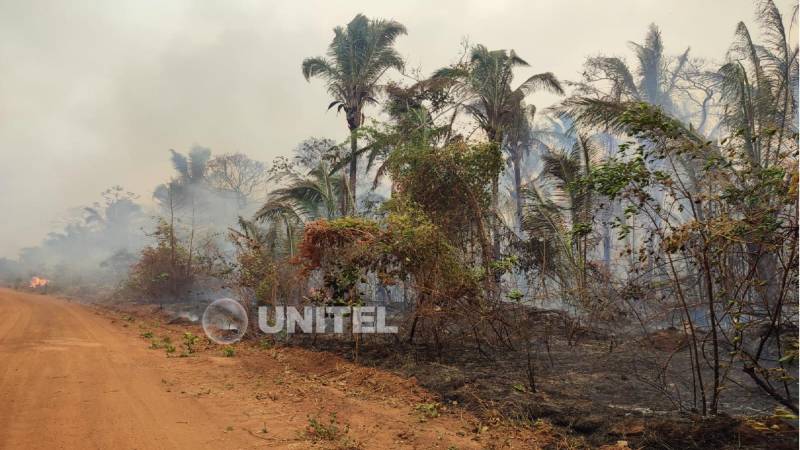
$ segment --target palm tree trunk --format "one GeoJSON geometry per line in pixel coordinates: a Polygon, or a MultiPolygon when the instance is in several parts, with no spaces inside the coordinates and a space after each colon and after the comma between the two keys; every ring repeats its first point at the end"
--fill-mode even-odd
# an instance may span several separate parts
{"type": "Polygon", "coordinates": [[[610,268],[611,256],[611,249],[612,245],[611,236],[611,232],[610,227],[607,220],[604,220],[603,225],[602,239],[603,247],[603,262],[604,266],[607,270],[610,268]]]}
{"type": "Polygon", "coordinates": [[[522,220],[522,204],[521,181],[521,161],[519,149],[516,149],[513,156],[514,183],[516,207],[516,214],[518,231],[521,230],[522,226],[521,224],[522,220]]]}
{"type": "MultiPolygon", "coordinates": [[[[492,218],[493,246],[494,256],[497,257],[500,255],[501,246],[500,239],[500,227],[499,218],[500,214],[499,209],[499,180],[500,174],[498,173],[493,177],[491,189],[492,189],[491,207],[493,211],[492,218]]],[[[502,146],[502,135],[494,129],[487,129],[487,135],[490,141],[491,142],[497,145],[498,152],[502,146]]]]}
{"type": "MultiPolygon", "coordinates": [[[[349,191],[347,186],[348,182],[344,176],[342,176],[339,182],[341,186],[341,193],[338,198],[339,206],[339,214],[343,217],[348,215],[349,191]]],[[[333,217],[327,217],[330,219],[333,217]]]]}
{"type": "Polygon", "coordinates": [[[358,149],[357,142],[357,127],[351,128],[351,136],[350,140],[351,154],[349,172],[349,185],[351,197],[351,208],[353,215],[356,215],[357,207],[356,198],[357,168],[358,158],[357,153],[358,149]]]}

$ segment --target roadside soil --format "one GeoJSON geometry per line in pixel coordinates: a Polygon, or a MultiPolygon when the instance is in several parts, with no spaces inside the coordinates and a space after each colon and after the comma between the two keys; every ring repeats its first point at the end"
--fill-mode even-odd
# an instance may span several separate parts
{"type": "Polygon", "coordinates": [[[277,347],[255,341],[238,343],[229,349],[210,343],[196,325],[170,323],[146,310],[124,313],[86,306],[49,296],[0,289],[0,427],[0,449],[89,449],[96,448],[179,449],[319,448],[350,449],[408,448],[415,449],[544,448],[579,448],[581,440],[566,436],[544,421],[531,428],[484,422],[456,402],[445,402],[413,380],[383,370],[357,365],[331,353],[288,347],[277,347]],[[183,343],[186,332],[199,336],[190,353],[183,343]]]}

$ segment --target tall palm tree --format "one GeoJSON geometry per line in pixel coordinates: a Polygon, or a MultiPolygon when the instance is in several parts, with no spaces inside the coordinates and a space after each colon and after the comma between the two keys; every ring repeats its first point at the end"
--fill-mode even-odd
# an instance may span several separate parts
{"type": "MultiPolygon", "coordinates": [[[[781,145],[786,143],[784,137],[797,133],[798,81],[798,46],[790,31],[785,28],[783,15],[771,0],[761,1],[757,8],[757,16],[764,38],[763,44],[755,44],[744,22],[739,23],[736,30],[736,39],[728,53],[728,61],[712,77],[718,84],[724,102],[730,106],[724,111],[723,122],[730,130],[739,130],[748,161],[754,167],[767,167],[780,159],[781,145]]],[[[796,8],[790,26],[796,23],[796,8]]]]}
{"type": "MultiPolygon", "coordinates": [[[[755,43],[746,25],[742,21],[737,26],[735,40],[728,53],[728,62],[710,77],[717,82],[725,108],[722,122],[728,130],[734,131],[731,139],[744,150],[740,162],[756,171],[786,164],[787,155],[797,152],[798,112],[798,45],[790,28],[796,26],[797,10],[796,5],[787,31],[782,13],[771,0],[764,0],[757,4],[756,17],[761,27],[763,42],[755,43]]],[[[768,253],[756,258],[759,275],[766,279],[770,273],[774,273],[777,262],[776,255],[768,253]]],[[[780,286],[771,278],[764,288],[775,299],[780,286]]],[[[764,253],[758,244],[748,243],[749,255],[759,255],[764,253]]],[[[777,204],[781,200],[771,197],[770,202],[777,204]]]]}
{"type": "Polygon", "coordinates": [[[398,36],[406,34],[406,28],[400,23],[390,20],[371,20],[361,14],[357,14],[346,27],[335,27],[334,38],[329,46],[327,58],[323,57],[306,58],[302,64],[302,72],[307,81],[316,76],[324,79],[333,100],[329,105],[328,109],[336,107],[338,112],[344,112],[350,133],[349,185],[352,206],[355,211],[356,204],[356,190],[358,162],[358,129],[364,122],[364,106],[369,103],[376,103],[375,97],[379,87],[378,83],[387,70],[392,69],[402,70],[404,66],[403,60],[393,46],[398,36]]]}
{"type": "Polygon", "coordinates": [[[161,205],[167,205],[170,201],[170,195],[178,198],[173,198],[172,201],[178,201],[183,204],[191,196],[193,190],[205,188],[207,184],[206,174],[207,168],[211,155],[210,149],[198,146],[194,146],[186,155],[180,153],[170,148],[172,166],[177,173],[176,177],[168,183],[162,184],[156,187],[153,194],[154,199],[161,205]]]}
{"type": "MultiPolygon", "coordinates": [[[[650,24],[643,43],[628,42],[635,53],[635,64],[629,65],[623,58],[601,56],[589,58],[585,64],[584,81],[578,84],[575,94],[583,99],[591,98],[599,101],[590,105],[589,109],[599,106],[602,110],[603,101],[613,105],[623,103],[643,102],[658,106],[668,114],[689,123],[697,113],[702,117],[698,121],[704,124],[707,111],[692,111],[675,101],[686,92],[681,90],[680,82],[687,71],[690,49],[675,57],[666,55],[661,32],[655,24],[650,24]]],[[[576,108],[570,102],[570,116],[583,125],[609,127],[610,115],[594,116],[597,120],[589,123],[593,113],[586,114],[583,107],[576,108]]],[[[687,172],[691,180],[695,180],[697,171],[696,162],[680,157],[677,159],[683,170],[687,172]]],[[[664,201],[662,191],[656,191],[651,194],[660,201],[664,201]]],[[[636,243],[636,231],[627,235],[632,245],[636,243]]],[[[665,169],[660,161],[651,163],[657,168],[665,169]]],[[[649,241],[649,245],[655,245],[655,241],[649,241]]]]}
{"type": "MultiPolygon", "coordinates": [[[[176,220],[176,212],[183,207],[189,207],[190,227],[186,271],[187,275],[191,273],[196,220],[197,211],[207,212],[211,209],[205,204],[208,199],[205,195],[209,186],[206,174],[212,150],[199,146],[193,146],[187,156],[170,149],[172,164],[178,175],[167,183],[157,186],[152,196],[169,216],[169,236],[171,251],[171,259],[173,266],[176,262],[176,249],[177,245],[175,228],[176,220]]],[[[203,220],[206,224],[209,220],[203,220]]]]}
{"type": "MultiPolygon", "coordinates": [[[[431,86],[426,80],[406,87],[390,82],[385,87],[386,98],[383,111],[389,118],[380,127],[370,127],[365,136],[367,144],[358,151],[365,153],[367,173],[376,167],[372,188],[376,189],[388,172],[389,157],[397,148],[407,145],[430,145],[434,142],[445,142],[450,125],[437,126],[433,114],[445,104],[446,94],[437,86],[431,86]]],[[[393,194],[394,185],[390,181],[390,190],[393,194]]]]}
{"type": "MultiPolygon", "coordinates": [[[[512,126],[515,119],[520,117],[520,106],[523,99],[534,91],[543,90],[559,94],[564,94],[560,83],[552,73],[546,72],[531,76],[515,88],[511,88],[514,68],[530,66],[513,51],[499,50],[490,51],[484,45],[478,45],[472,48],[469,61],[465,64],[440,69],[434,73],[433,78],[447,80],[456,85],[466,98],[464,108],[476,121],[486,135],[489,141],[501,148],[505,134],[512,126]]],[[[497,210],[499,199],[499,178],[495,177],[492,188],[492,197],[493,207],[497,210]]]]}
{"type": "Polygon", "coordinates": [[[521,225],[523,214],[522,171],[523,157],[531,150],[536,139],[532,125],[536,114],[536,107],[533,105],[527,105],[521,98],[519,102],[515,107],[511,120],[505,132],[505,136],[503,150],[507,152],[509,156],[509,161],[512,165],[514,190],[513,191],[513,197],[515,209],[515,219],[517,224],[521,225]]]}
{"type": "Polygon", "coordinates": [[[680,116],[674,101],[680,76],[688,61],[689,55],[688,48],[672,62],[672,58],[666,57],[660,30],[655,24],[651,24],[647,33],[643,44],[629,42],[636,55],[637,66],[629,66],[622,58],[601,56],[589,58],[586,63],[583,82],[578,85],[580,95],[615,101],[640,101],[659,106],[672,115],[680,116]],[[604,86],[610,80],[610,86],[604,86]]]}

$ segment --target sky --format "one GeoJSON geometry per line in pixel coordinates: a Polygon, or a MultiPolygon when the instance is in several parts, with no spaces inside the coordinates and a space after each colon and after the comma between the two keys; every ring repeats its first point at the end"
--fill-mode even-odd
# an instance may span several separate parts
{"type": "MultiPolygon", "coordinates": [[[[549,70],[561,79],[578,79],[585,57],[600,54],[631,57],[627,41],[641,42],[650,22],[660,26],[668,54],[676,54],[691,46],[693,56],[721,61],[740,19],[753,26],[753,2],[746,0],[602,0],[294,1],[115,0],[111,3],[85,0],[0,0],[0,256],[15,258],[20,248],[36,245],[50,231],[62,224],[70,211],[100,199],[100,192],[113,185],[122,185],[149,204],[153,187],[171,177],[168,148],[184,151],[197,143],[218,152],[241,152],[267,162],[280,155],[288,155],[297,143],[310,136],[343,139],[346,133],[344,118],[326,110],[329,100],[321,81],[305,82],[299,67],[304,57],[324,54],[335,26],[346,24],[356,13],[396,20],[406,25],[409,35],[398,39],[397,48],[411,66],[427,74],[456,60],[462,39],[492,48],[512,48],[532,66],[518,71],[519,78],[549,70]]],[[[541,110],[553,99],[535,96],[533,100],[541,110]]],[[[785,14],[792,1],[778,1],[785,14]]]]}

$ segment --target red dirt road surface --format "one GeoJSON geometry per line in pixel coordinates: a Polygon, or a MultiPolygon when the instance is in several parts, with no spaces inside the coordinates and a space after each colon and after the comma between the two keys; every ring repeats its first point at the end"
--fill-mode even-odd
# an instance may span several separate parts
{"type": "Polygon", "coordinates": [[[153,365],[154,354],[147,352],[146,347],[122,334],[106,319],[80,306],[48,297],[1,290],[0,295],[0,401],[0,447],[5,449],[106,448],[241,448],[252,446],[253,442],[244,436],[225,432],[224,421],[195,399],[174,397],[160,387],[162,376],[153,365]]]}
{"type": "Polygon", "coordinates": [[[474,417],[457,407],[443,407],[441,413],[425,415],[434,400],[412,381],[370,368],[360,367],[332,355],[291,348],[262,349],[252,344],[237,344],[235,357],[223,358],[219,347],[208,344],[185,358],[167,356],[163,350],[151,350],[142,335],[169,336],[177,348],[185,328],[168,326],[151,318],[128,318],[47,296],[0,289],[0,449],[111,449],[372,448],[484,448],[488,447],[523,448],[538,447],[538,439],[517,430],[482,426],[474,417]],[[313,429],[311,418],[327,426],[333,420],[333,428],[313,429]]]}

